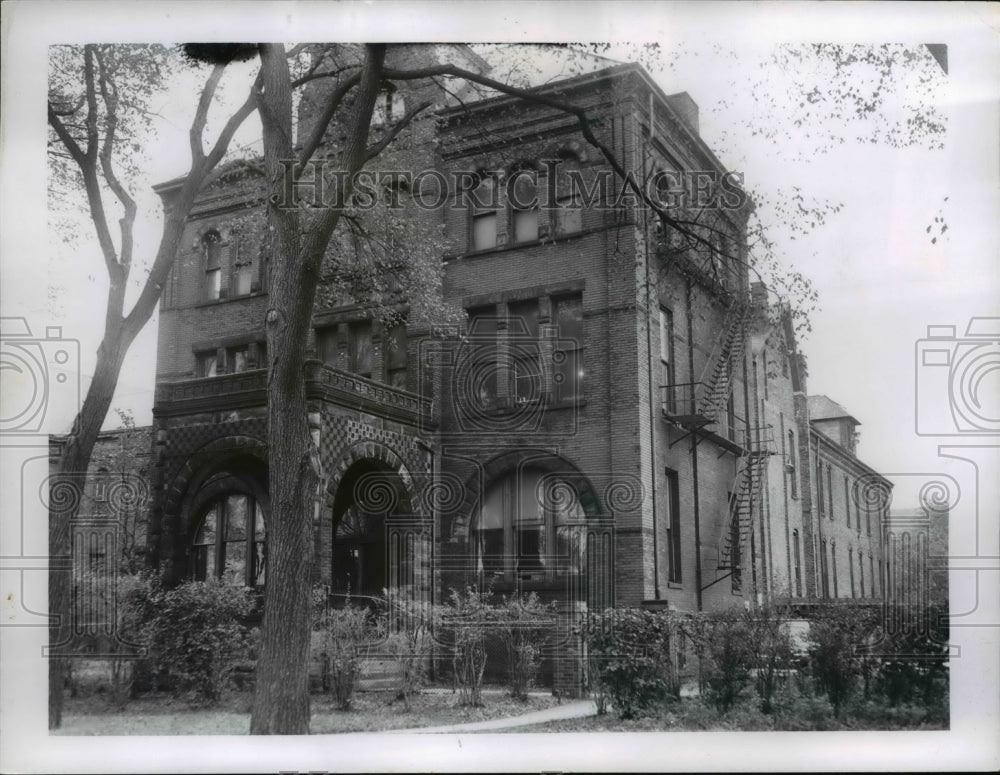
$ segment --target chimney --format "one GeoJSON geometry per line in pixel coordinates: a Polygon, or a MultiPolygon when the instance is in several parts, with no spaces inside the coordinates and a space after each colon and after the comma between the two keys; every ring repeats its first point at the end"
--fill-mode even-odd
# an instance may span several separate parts
{"type": "Polygon", "coordinates": [[[681,93],[666,96],[667,102],[670,106],[678,115],[681,119],[696,135],[699,134],[699,110],[697,105],[687,92],[679,92],[681,93]]]}

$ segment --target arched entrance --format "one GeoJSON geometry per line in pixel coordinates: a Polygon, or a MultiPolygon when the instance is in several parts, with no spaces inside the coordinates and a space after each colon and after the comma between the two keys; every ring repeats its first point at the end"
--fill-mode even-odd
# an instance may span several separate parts
{"type": "Polygon", "coordinates": [[[372,459],[360,459],[347,468],[336,490],[333,507],[333,537],[331,557],[331,592],[335,601],[342,602],[349,598],[356,602],[369,603],[387,588],[404,583],[413,577],[413,557],[404,544],[387,541],[388,525],[394,516],[411,514],[410,498],[399,472],[383,461],[372,459]]]}

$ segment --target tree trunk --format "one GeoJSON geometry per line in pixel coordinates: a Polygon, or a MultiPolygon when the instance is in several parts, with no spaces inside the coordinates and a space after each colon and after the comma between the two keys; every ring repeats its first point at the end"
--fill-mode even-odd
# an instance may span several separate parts
{"type": "MultiPolygon", "coordinates": [[[[125,353],[131,340],[125,340],[120,327],[107,332],[98,351],[97,365],[84,402],[77,416],[55,473],[50,481],[49,543],[50,561],[54,563],[61,559],[69,560],[71,553],[71,526],[77,518],[92,452],[113,398],[125,353]]],[[[62,722],[66,673],[66,653],[73,631],[70,605],[72,568],[53,568],[49,574],[50,647],[49,664],[49,729],[58,729],[62,722]]]]}
{"type": "MultiPolygon", "coordinates": [[[[251,734],[308,734],[310,716],[308,677],[312,619],[310,590],[314,577],[313,516],[324,496],[321,462],[308,428],[304,365],[314,303],[323,256],[339,220],[339,210],[324,211],[303,235],[296,207],[279,207],[286,168],[281,161],[293,159],[291,82],[284,50],[280,45],[260,44],[263,81],[260,110],[263,128],[264,158],[269,194],[268,219],[271,256],[269,303],[267,315],[269,481],[271,510],[268,532],[268,567],[264,613],[251,719],[251,734]]],[[[354,108],[343,165],[350,175],[365,164],[369,124],[380,80],[385,47],[371,47],[354,108]]],[[[348,181],[344,199],[351,193],[348,181]]]]}

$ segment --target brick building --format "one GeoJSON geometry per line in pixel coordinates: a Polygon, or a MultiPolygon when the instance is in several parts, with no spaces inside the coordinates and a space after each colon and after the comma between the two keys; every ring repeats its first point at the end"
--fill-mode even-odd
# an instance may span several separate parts
{"type": "MultiPolygon", "coordinates": [[[[337,594],[365,597],[389,588],[440,601],[449,590],[470,582],[503,594],[531,590],[560,606],[564,655],[576,653],[569,625],[582,610],[644,605],[692,612],[789,596],[875,597],[881,516],[857,509],[858,482],[888,483],[855,457],[854,420],[826,397],[809,397],[788,317],[774,316],[763,286],[750,287],[744,234],[751,205],[736,187],[685,235],[664,227],[634,196],[622,196],[624,170],[643,184],[707,174],[717,189],[727,172],[698,134],[698,108],[687,94],[665,95],[639,66],[622,65],[538,87],[539,94],[586,109],[595,138],[621,163],[616,173],[602,152],[582,139],[576,118],[555,108],[505,96],[460,100],[431,82],[402,82],[386,90],[375,121],[385,122],[423,100],[435,108],[414,121],[393,161],[455,185],[440,208],[409,207],[419,227],[440,235],[441,279],[430,293],[441,306],[460,309],[459,321],[438,325],[415,314],[416,300],[395,297],[391,323],[325,277],[313,315],[313,354],[305,377],[310,421],[330,487],[315,520],[319,578],[337,594]]],[[[217,576],[257,585],[266,581],[267,459],[263,316],[267,305],[267,268],[262,254],[236,227],[251,201],[250,187],[229,169],[203,192],[161,303],[153,438],[155,463],[148,535],[154,560],[168,580],[217,576]]],[[[391,50],[410,65],[436,62],[440,46],[391,50]]],[[[300,125],[307,128],[326,87],[318,84],[302,101],[300,125]]],[[[461,46],[445,54],[481,71],[487,65],[461,46]]],[[[554,679],[570,688],[578,684],[570,659],[554,679]]],[[[168,209],[177,180],[157,187],[168,209]]],[[[337,126],[325,138],[336,145],[337,126]]]]}

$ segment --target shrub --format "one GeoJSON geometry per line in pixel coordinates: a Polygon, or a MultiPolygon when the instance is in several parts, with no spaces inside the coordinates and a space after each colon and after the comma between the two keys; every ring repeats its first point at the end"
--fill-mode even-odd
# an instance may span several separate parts
{"type": "Polygon", "coordinates": [[[176,690],[189,693],[195,702],[213,704],[219,701],[237,664],[249,657],[250,631],[244,620],[254,606],[250,590],[218,581],[198,582],[191,581],[168,590],[154,586],[143,608],[146,621],[146,638],[151,647],[155,668],[176,690]]]}
{"type": "Polygon", "coordinates": [[[793,659],[793,650],[791,637],[780,611],[770,606],[766,606],[744,612],[742,620],[746,623],[750,664],[754,673],[755,687],[760,703],[760,710],[766,714],[772,714],[774,697],[780,683],[791,667],[793,659]]]}
{"type": "Polygon", "coordinates": [[[329,687],[336,707],[344,712],[351,709],[353,698],[362,670],[370,658],[372,646],[378,639],[379,623],[374,619],[368,608],[356,605],[348,599],[343,607],[332,607],[329,603],[325,589],[316,589],[313,594],[315,618],[314,629],[319,633],[318,643],[324,678],[324,687],[329,687]]]}
{"type": "Polygon", "coordinates": [[[590,617],[585,626],[585,635],[589,656],[590,671],[589,682],[596,691],[599,712],[606,710],[608,699],[614,705],[622,719],[638,718],[669,698],[679,698],[679,678],[676,662],[676,646],[679,634],[675,619],[669,614],[633,609],[616,609],[590,617]]]}
{"type": "Polygon", "coordinates": [[[751,628],[743,614],[732,611],[724,611],[711,615],[705,634],[704,653],[709,661],[709,670],[706,682],[708,697],[720,713],[725,713],[731,708],[747,685],[755,659],[753,649],[751,628]]]}
{"type": "Polygon", "coordinates": [[[495,613],[490,603],[490,594],[468,585],[461,591],[451,590],[448,607],[445,613],[445,623],[451,633],[451,647],[454,681],[461,705],[482,706],[481,690],[487,655],[485,642],[487,629],[495,617],[495,613]]]}
{"type": "Polygon", "coordinates": [[[508,688],[511,696],[517,699],[527,700],[528,688],[537,675],[543,646],[554,623],[555,613],[553,605],[543,604],[534,592],[527,595],[515,595],[509,598],[504,598],[496,614],[498,633],[506,654],[508,688]]]}
{"type": "Polygon", "coordinates": [[[388,635],[384,648],[399,670],[400,680],[396,697],[403,701],[405,710],[410,710],[410,698],[423,684],[426,678],[432,637],[436,620],[441,615],[432,604],[420,601],[392,599],[386,595],[379,601],[386,613],[388,635]]]}
{"type": "Polygon", "coordinates": [[[869,610],[851,606],[838,606],[820,610],[810,622],[809,639],[810,668],[819,688],[827,695],[836,716],[840,716],[844,704],[853,691],[858,678],[863,675],[870,660],[866,652],[866,646],[874,631],[874,620],[869,610]]]}
{"type": "Polygon", "coordinates": [[[108,655],[108,667],[111,685],[110,700],[117,708],[122,708],[135,693],[135,685],[137,658],[143,646],[148,646],[148,637],[143,619],[155,584],[150,577],[143,575],[123,575],[116,578],[115,629],[108,655]]]}

